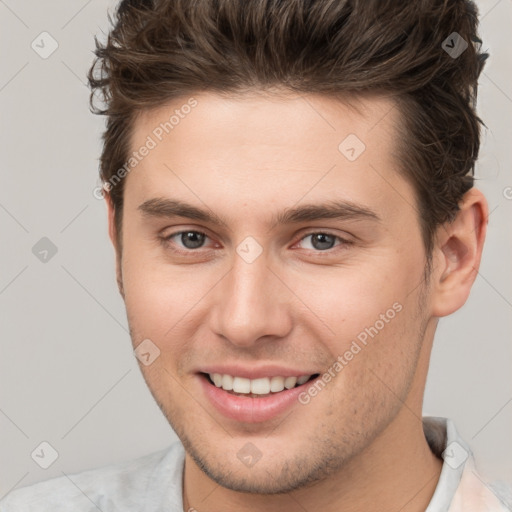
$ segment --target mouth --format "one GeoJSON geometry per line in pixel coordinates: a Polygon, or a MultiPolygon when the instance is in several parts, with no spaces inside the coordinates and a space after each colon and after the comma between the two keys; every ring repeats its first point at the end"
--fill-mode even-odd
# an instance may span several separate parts
{"type": "Polygon", "coordinates": [[[297,414],[304,414],[303,403],[299,398],[305,393],[307,388],[313,385],[320,378],[321,373],[313,373],[309,370],[288,367],[281,365],[244,366],[233,364],[226,364],[213,367],[205,367],[195,370],[204,397],[212,408],[227,419],[245,423],[262,423],[273,420],[295,409],[297,414]]]}
{"type": "Polygon", "coordinates": [[[211,385],[221,389],[230,395],[251,398],[263,398],[277,395],[288,390],[304,386],[313,380],[319,377],[319,373],[308,375],[289,376],[287,377],[276,375],[276,376],[251,379],[227,374],[211,373],[205,373],[201,372],[200,375],[204,379],[211,385]]]}

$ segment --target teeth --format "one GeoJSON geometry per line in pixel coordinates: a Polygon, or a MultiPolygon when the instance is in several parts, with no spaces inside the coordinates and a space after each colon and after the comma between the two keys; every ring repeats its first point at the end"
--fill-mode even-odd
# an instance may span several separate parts
{"type": "Polygon", "coordinates": [[[284,382],[284,384],[285,388],[289,389],[293,388],[296,385],[297,381],[297,377],[287,377],[284,382]]]}
{"type": "Polygon", "coordinates": [[[239,393],[250,393],[251,391],[251,380],[246,378],[238,377],[234,377],[233,382],[233,391],[239,393]]]}
{"type": "Polygon", "coordinates": [[[300,385],[304,384],[310,377],[310,376],[305,375],[300,377],[297,380],[297,384],[300,385]]]}
{"type": "Polygon", "coordinates": [[[233,377],[230,375],[224,374],[222,377],[222,388],[225,390],[232,390],[233,388],[233,377]]]}
{"type": "Polygon", "coordinates": [[[227,391],[232,391],[236,393],[266,395],[272,392],[280,392],[285,389],[291,389],[297,385],[302,385],[310,379],[311,375],[307,375],[287,377],[277,376],[270,378],[267,377],[254,379],[250,379],[223,374],[214,373],[209,375],[216,387],[220,387],[227,391]]]}
{"type": "Polygon", "coordinates": [[[284,390],[284,377],[276,376],[277,377],[272,377],[270,380],[270,391],[275,392],[279,392],[283,390],[284,390]]]}
{"type": "Polygon", "coordinates": [[[255,394],[268,394],[270,391],[270,379],[268,378],[260,378],[252,380],[251,381],[251,392],[255,394]]]}

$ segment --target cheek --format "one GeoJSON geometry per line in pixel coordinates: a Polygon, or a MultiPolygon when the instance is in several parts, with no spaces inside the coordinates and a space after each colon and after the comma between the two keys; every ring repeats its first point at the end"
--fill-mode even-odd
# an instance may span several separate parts
{"type": "Polygon", "coordinates": [[[421,347],[420,326],[409,317],[418,311],[411,311],[414,302],[408,299],[385,318],[379,321],[369,320],[365,325],[363,320],[346,319],[339,339],[331,341],[330,351],[335,362],[340,364],[330,367],[336,375],[333,386],[328,387],[328,398],[322,403],[320,399],[317,404],[318,411],[322,412],[322,405],[329,404],[333,414],[342,414],[344,425],[365,425],[366,430],[369,424],[377,425],[397,412],[406,398],[416,371],[417,362],[421,347]]]}
{"type": "Polygon", "coordinates": [[[157,262],[148,257],[141,252],[132,252],[126,251],[126,256],[123,261],[122,267],[126,309],[134,324],[140,328],[147,329],[147,335],[152,335],[158,338],[162,338],[179,323],[200,299],[204,293],[205,282],[189,269],[174,267],[157,262]]]}
{"type": "MultiPolygon", "coordinates": [[[[363,343],[383,338],[389,340],[383,349],[391,350],[394,333],[403,322],[395,317],[412,314],[408,305],[408,312],[397,314],[397,305],[404,307],[414,295],[410,293],[422,277],[421,255],[402,249],[389,248],[345,266],[332,267],[284,268],[279,271],[285,283],[293,283],[292,290],[301,301],[295,300],[284,286],[283,295],[291,298],[287,310],[296,323],[305,325],[311,332],[313,338],[321,340],[333,357],[343,354],[355,339],[363,343]]],[[[194,322],[203,322],[221,298],[216,290],[216,304],[208,304],[208,293],[217,285],[228,268],[220,268],[218,264],[178,265],[164,263],[159,249],[145,247],[136,233],[125,231],[125,247],[122,268],[126,307],[131,326],[138,338],[133,340],[134,345],[146,338],[157,340],[169,350],[176,351],[179,347],[170,347],[173,343],[190,337],[194,322]]],[[[410,244],[412,249],[419,244],[410,244]]],[[[227,293],[234,292],[226,288],[227,293]]]]}
{"type": "MultiPolygon", "coordinates": [[[[400,382],[408,380],[414,370],[421,343],[421,321],[428,312],[419,308],[419,295],[422,289],[423,268],[421,251],[405,255],[395,249],[382,254],[380,258],[358,268],[337,268],[319,280],[296,276],[294,290],[299,297],[307,297],[307,307],[316,314],[321,321],[315,320],[317,328],[314,339],[321,340],[333,363],[341,357],[342,370],[337,365],[338,373],[345,373],[346,384],[383,387],[368,370],[374,370],[376,374],[400,388],[400,382]],[[366,378],[370,379],[365,385],[361,382],[366,378]]],[[[307,313],[308,318],[313,318],[311,314],[307,313]]]]}
{"type": "Polygon", "coordinates": [[[307,279],[302,276],[296,276],[289,281],[294,283],[294,291],[298,297],[303,298],[309,312],[305,311],[307,317],[317,316],[319,328],[324,332],[324,337],[347,341],[359,337],[362,341],[369,336],[368,331],[390,332],[394,329],[402,310],[411,298],[411,287],[406,283],[415,282],[418,272],[413,269],[402,269],[400,273],[390,264],[367,269],[363,271],[349,268],[338,268],[318,279],[307,279]]]}

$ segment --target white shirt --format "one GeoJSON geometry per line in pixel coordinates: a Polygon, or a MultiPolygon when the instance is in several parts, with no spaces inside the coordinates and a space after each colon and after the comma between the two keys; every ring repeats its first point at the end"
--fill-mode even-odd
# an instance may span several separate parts
{"type": "MultiPolygon", "coordinates": [[[[131,461],[51,479],[12,491],[0,501],[0,512],[99,512],[182,512],[182,482],[185,452],[182,443],[177,441],[168,448],[131,461]]],[[[468,446],[459,436],[452,421],[445,418],[423,417],[424,429],[431,451],[444,460],[440,477],[432,499],[425,512],[502,512],[511,511],[512,489],[504,487],[498,497],[498,491],[483,481],[475,470],[472,452],[468,446]]]]}

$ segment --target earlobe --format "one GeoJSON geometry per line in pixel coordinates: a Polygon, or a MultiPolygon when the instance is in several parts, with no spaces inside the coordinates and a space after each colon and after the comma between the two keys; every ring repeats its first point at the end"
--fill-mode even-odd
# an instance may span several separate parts
{"type": "Polygon", "coordinates": [[[439,317],[446,316],[454,312],[464,305],[469,295],[472,286],[477,276],[482,254],[488,219],[488,205],[484,196],[479,190],[472,188],[465,194],[459,205],[459,210],[454,220],[439,227],[437,231],[435,247],[436,265],[433,272],[436,277],[434,282],[435,290],[433,294],[433,316],[439,317]]]}

